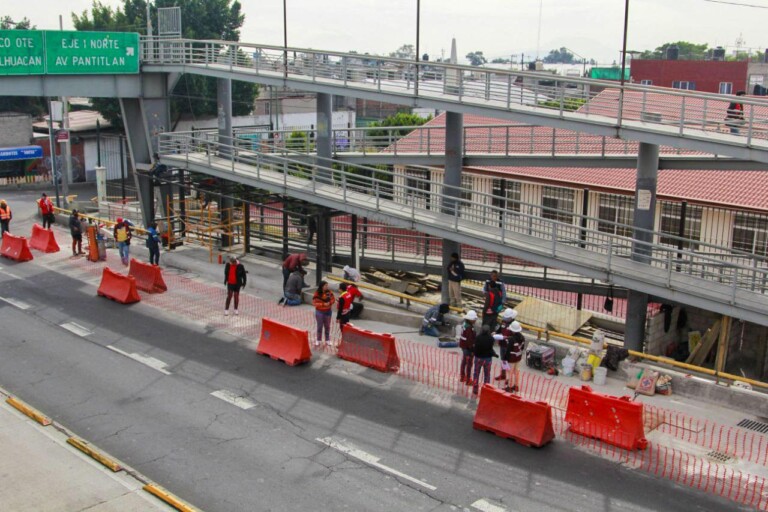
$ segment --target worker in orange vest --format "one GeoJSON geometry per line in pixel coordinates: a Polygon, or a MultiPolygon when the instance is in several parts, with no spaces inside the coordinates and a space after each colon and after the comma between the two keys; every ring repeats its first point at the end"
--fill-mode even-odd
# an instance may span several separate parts
{"type": "Polygon", "coordinates": [[[5,200],[0,200],[0,222],[1,232],[3,236],[5,232],[9,232],[9,225],[12,218],[12,213],[10,208],[5,200]]]}

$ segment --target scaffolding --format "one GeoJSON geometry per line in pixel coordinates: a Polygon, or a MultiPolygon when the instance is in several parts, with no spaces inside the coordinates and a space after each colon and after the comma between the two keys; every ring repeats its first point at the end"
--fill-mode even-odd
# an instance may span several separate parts
{"type": "Polygon", "coordinates": [[[245,243],[245,215],[246,204],[234,207],[221,209],[216,201],[207,203],[198,198],[186,198],[182,200],[168,195],[167,204],[166,228],[162,237],[166,239],[169,248],[185,243],[206,248],[209,253],[209,263],[214,261],[214,252],[220,252],[226,248],[231,249],[245,243]]]}

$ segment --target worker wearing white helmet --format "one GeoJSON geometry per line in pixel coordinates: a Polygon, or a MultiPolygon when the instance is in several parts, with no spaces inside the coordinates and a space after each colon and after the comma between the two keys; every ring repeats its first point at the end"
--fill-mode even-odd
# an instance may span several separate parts
{"type": "Polygon", "coordinates": [[[508,329],[511,333],[507,340],[507,353],[502,355],[502,360],[506,361],[508,366],[509,378],[505,390],[509,392],[517,392],[520,381],[519,376],[519,364],[522,358],[524,352],[526,340],[522,333],[522,327],[520,323],[516,321],[512,321],[509,325],[508,329]]]}
{"type": "Polygon", "coordinates": [[[509,341],[513,333],[510,329],[510,324],[512,324],[517,315],[517,311],[511,308],[506,308],[502,314],[502,322],[494,335],[494,339],[499,342],[501,365],[501,370],[500,374],[496,376],[494,380],[506,380],[509,369],[509,365],[506,358],[509,341]]]}
{"type": "Polygon", "coordinates": [[[460,381],[469,386],[473,385],[472,381],[474,358],[474,348],[476,336],[474,325],[478,317],[476,311],[470,310],[465,315],[461,333],[459,339],[459,344],[463,355],[460,368],[460,381]]]}

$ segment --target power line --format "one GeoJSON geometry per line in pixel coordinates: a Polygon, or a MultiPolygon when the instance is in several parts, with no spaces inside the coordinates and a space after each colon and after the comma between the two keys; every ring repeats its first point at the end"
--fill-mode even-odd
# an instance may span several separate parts
{"type": "Polygon", "coordinates": [[[703,0],[706,2],[714,3],[731,5],[735,6],[755,8],[764,9],[768,9],[768,6],[750,4],[746,4],[735,2],[723,0],[703,0]]]}

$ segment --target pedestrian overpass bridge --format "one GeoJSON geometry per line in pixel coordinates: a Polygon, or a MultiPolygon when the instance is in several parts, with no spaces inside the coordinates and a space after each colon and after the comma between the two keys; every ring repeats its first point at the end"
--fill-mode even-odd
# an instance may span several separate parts
{"type": "MultiPolygon", "coordinates": [[[[744,98],[745,119],[733,134],[723,124],[728,99],[718,95],[577,78],[552,77],[542,85],[542,74],[435,63],[420,63],[384,57],[233,42],[154,38],[141,40],[141,72],[137,75],[73,75],[5,76],[0,79],[0,94],[22,96],[87,96],[120,98],[132,158],[138,168],[148,167],[156,137],[162,162],[325,206],[557,268],[683,304],[687,304],[768,326],[768,265],[762,257],[698,243],[699,251],[687,251],[600,232],[582,226],[496,208],[488,196],[448,186],[410,189],[392,176],[382,176],[381,170],[323,158],[261,152],[193,134],[168,134],[168,95],[181,74],[187,73],[334,95],[353,97],[483,116],[511,122],[704,153],[763,164],[768,163],[768,100],[744,98]],[[645,252],[644,261],[632,261],[631,253],[645,252]]],[[[646,235],[657,241],[659,233],[635,229],[635,236],[646,235]]],[[[331,127],[318,125],[319,130],[328,133],[331,127]]]]}

